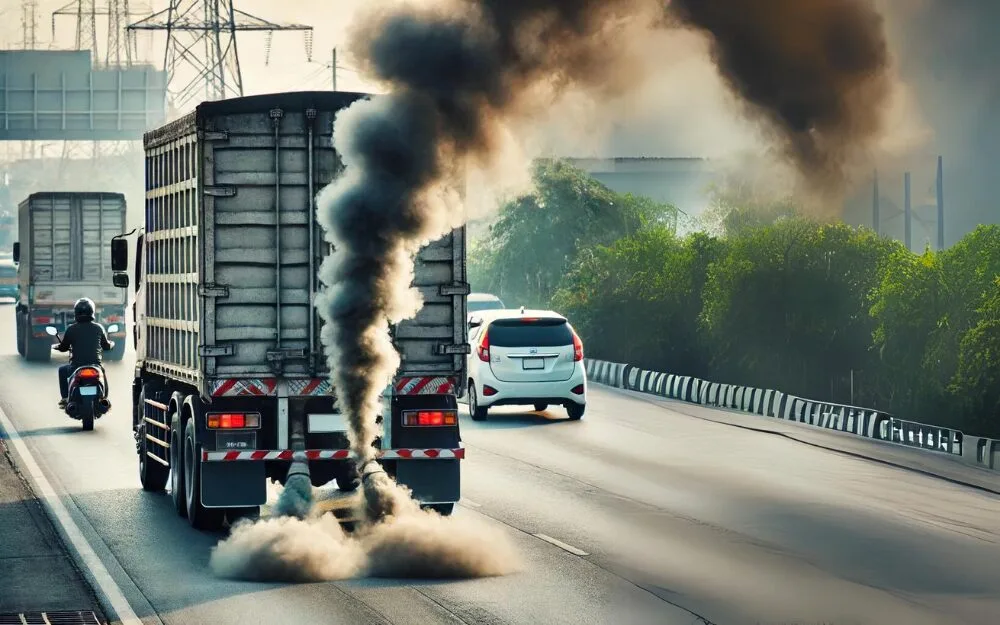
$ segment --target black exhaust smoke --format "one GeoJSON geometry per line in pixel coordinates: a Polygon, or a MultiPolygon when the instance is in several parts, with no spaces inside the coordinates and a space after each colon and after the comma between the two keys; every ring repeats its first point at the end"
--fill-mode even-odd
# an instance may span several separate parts
{"type": "MultiPolygon", "coordinates": [[[[663,0],[457,0],[430,8],[412,7],[375,11],[354,30],[350,49],[365,70],[390,88],[387,95],[357,103],[336,117],[334,143],[346,166],[345,173],[319,194],[318,218],[335,250],[321,267],[321,280],[328,288],[316,301],[324,323],[323,336],[340,408],[350,420],[352,446],[361,467],[372,460],[380,396],[400,363],[388,333],[388,324],[414,316],[423,302],[412,287],[414,255],[422,245],[441,237],[463,222],[459,202],[448,202],[448,183],[465,164],[491,165],[503,126],[527,120],[567,88],[584,89],[598,95],[622,93],[638,78],[622,62],[635,35],[668,26],[663,0]]],[[[763,5],[745,0],[688,0],[669,4],[685,24],[709,32],[715,43],[715,59],[734,90],[771,122],[782,137],[789,155],[804,174],[817,181],[834,180],[849,148],[876,134],[886,53],[879,20],[867,0],[776,0],[763,5]]],[[[375,496],[379,488],[365,488],[366,495],[375,496]]]]}

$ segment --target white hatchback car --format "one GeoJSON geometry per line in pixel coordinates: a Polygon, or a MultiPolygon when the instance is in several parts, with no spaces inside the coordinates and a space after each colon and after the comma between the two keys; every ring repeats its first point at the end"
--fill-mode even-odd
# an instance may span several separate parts
{"type": "Polygon", "coordinates": [[[485,420],[490,407],[505,405],[532,405],[536,411],[545,410],[551,403],[565,406],[570,419],[579,420],[584,416],[587,393],[587,382],[583,359],[583,343],[566,318],[551,311],[521,310],[490,310],[470,315],[470,342],[473,351],[469,358],[469,384],[468,399],[470,416],[475,420],[485,420]]]}

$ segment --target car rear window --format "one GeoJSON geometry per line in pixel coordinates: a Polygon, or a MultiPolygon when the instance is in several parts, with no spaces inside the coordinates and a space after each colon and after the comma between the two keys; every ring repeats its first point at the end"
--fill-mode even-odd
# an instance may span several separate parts
{"type": "Polygon", "coordinates": [[[500,347],[541,347],[573,345],[573,335],[567,321],[559,319],[544,319],[529,321],[518,319],[494,321],[490,326],[488,332],[490,345],[500,347]]]}

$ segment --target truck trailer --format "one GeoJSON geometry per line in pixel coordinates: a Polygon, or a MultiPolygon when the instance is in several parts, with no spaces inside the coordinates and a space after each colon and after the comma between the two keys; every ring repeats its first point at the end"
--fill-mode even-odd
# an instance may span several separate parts
{"type": "Polygon", "coordinates": [[[95,321],[103,324],[116,348],[104,354],[106,360],[122,360],[125,350],[125,294],[108,283],[112,278],[110,243],[124,229],[126,206],[123,194],[100,192],[40,192],[31,195],[18,206],[18,241],[13,244],[13,260],[17,265],[18,298],[15,308],[18,353],[28,361],[50,361],[52,339],[46,332],[46,326],[54,326],[61,334],[74,320],[73,307],[78,298],[87,297],[95,302],[95,321]]]}
{"type": "MultiPolygon", "coordinates": [[[[338,410],[320,337],[323,321],[314,308],[320,264],[331,251],[316,219],[316,194],[342,172],[342,164],[331,143],[335,113],[370,95],[344,92],[298,92],[244,97],[203,103],[187,116],[145,134],[146,186],[145,217],[129,261],[131,241],[124,235],[111,243],[116,286],[135,289],[135,346],[137,358],[133,388],[133,425],[142,488],[163,491],[169,478],[175,511],[199,529],[216,529],[227,520],[256,515],[266,500],[266,480],[284,482],[292,459],[307,461],[314,486],[335,482],[342,491],[359,487],[358,469],[348,444],[346,420],[338,410]]],[[[467,327],[466,234],[463,226],[427,246],[418,254],[414,283],[426,302],[416,317],[390,329],[403,364],[382,397],[381,434],[374,444],[379,462],[424,505],[448,515],[460,497],[460,461],[464,458],[456,402],[466,381],[467,327]]]]}

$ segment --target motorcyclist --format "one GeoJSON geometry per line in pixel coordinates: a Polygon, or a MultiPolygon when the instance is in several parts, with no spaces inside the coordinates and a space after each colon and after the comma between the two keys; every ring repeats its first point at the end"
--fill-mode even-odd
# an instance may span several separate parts
{"type": "Polygon", "coordinates": [[[75,322],[67,328],[60,343],[54,348],[61,352],[71,351],[70,362],[59,367],[58,373],[61,396],[59,407],[65,409],[67,403],[69,378],[76,369],[83,366],[101,366],[103,350],[110,350],[112,346],[107,337],[104,327],[94,321],[95,305],[89,298],[81,298],[74,305],[75,322]]]}

